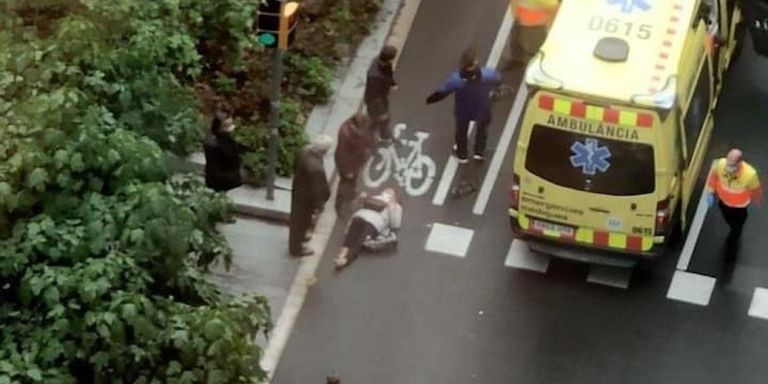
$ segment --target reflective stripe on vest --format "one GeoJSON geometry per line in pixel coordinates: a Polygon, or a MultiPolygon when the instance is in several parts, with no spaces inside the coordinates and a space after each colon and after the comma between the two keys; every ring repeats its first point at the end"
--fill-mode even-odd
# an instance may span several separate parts
{"type": "Polygon", "coordinates": [[[750,205],[752,189],[759,187],[759,182],[756,180],[757,176],[755,169],[744,161],[741,162],[740,168],[735,175],[729,176],[726,171],[727,161],[723,158],[718,160],[712,168],[708,180],[708,187],[716,192],[719,199],[727,206],[737,208],[742,208],[750,205]]]}
{"type": "Polygon", "coordinates": [[[550,23],[554,15],[553,12],[553,8],[547,6],[538,0],[519,0],[517,5],[514,8],[515,15],[519,24],[522,26],[544,26],[550,23]]]}

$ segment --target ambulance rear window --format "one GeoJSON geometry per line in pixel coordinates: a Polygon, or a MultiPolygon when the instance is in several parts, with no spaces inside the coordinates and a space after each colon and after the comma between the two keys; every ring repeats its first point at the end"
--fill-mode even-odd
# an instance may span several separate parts
{"type": "Polygon", "coordinates": [[[580,134],[536,124],[532,131],[525,164],[526,169],[534,174],[562,187],[608,195],[627,196],[651,193],[655,190],[654,148],[646,143],[622,141],[580,134]]]}

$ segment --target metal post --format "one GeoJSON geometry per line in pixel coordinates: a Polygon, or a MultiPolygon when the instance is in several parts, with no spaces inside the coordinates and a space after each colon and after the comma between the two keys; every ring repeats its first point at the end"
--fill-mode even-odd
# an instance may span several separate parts
{"type": "Polygon", "coordinates": [[[281,82],[283,74],[283,50],[276,47],[273,51],[272,89],[271,108],[269,123],[269,139],[268,156],[267,179],[267,200],[274,200],[274,187],[276,176],[277,148],[279,133],[279,110],[281,94],[281,82]]]}

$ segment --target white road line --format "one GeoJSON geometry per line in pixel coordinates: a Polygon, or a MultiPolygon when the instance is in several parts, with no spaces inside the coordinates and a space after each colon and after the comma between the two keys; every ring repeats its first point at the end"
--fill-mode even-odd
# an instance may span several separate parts
{"type": "Polygon", "coordinates": [[[514,19],[511,10],[507,7],[502,23],[498,32],[490,53],[488,59],[486,66],[495,69],[500,61],[502,55],[507,42],[508,37],[514,23],[514,19]]]}
{"type": "Polygon", "coordinates": [[[486,208],[492,191],[510,145],[519,119],[523,109],[524,104],[528,94],[527,88],[523,82],[517,93],[513,106],[495,150],[490,164],[481,187],[475,204],[473,208],[473,213],[477,215],[482,215],[486,208]]]}
{"type": "Polygon", "coordinates": [[[682,271],[687,270],[697,241],[701,231],[706,213],[709,207],[706,200],[707,198],[706,186],[700,197],[695,214],[693,219],[683,248],[677,264],[677,269],[682,271]]]}
{"type": "Polygon", "coordinates": [[[458,257],[465,258],[474,234],[474,230],[455,226],[438,223],[434,223],[426,242],[425,249],[431,252],[441,253],[458,257]]]}
{"type": "Polygon", "coordinates": [[[754,291],[753,296],[748,313],[749,316],[768,320],[768,289],[757,287],[754,291]]]}
{"type": "MultiPolygon", "coordinates": [[[[499,29],[487,61],[486,66],[493,68],[497,67],[507,41],[508,36],[513,26],[514,19],[508,6],[502,23],[499,29]]],[[[432,201],[433,205],[443,205],[445,201],[458,168],[458,161],[454,156],[450,156],[446,162],[439,184],[432,201]]]]}
{"type": "Polygon", "coordinates": [[[455,156],[450,156],[445,166],[436,192],[434,196],[432,201],[433,205],[442,205],[444,204],[454,177],[456,172],[458,168],[458,160],[455,156]]]}

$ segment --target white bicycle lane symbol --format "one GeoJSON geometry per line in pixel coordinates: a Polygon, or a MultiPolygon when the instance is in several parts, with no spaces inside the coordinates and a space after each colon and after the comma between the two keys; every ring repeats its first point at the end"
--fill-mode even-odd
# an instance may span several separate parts
{"type": "Polygon", "coordinates": [[[363,176],[365,185],[370,188],[378,188],[394,174],[394,178],[401,187],[411,196],[420,196],[425,194],[430,188],[434,180],[436,172],[436,165],[433,159],[423,153],[422,148],[424,141],[429,137],[429,133],[417,130],[414,135],[416,139],[412,140],[401,139],[400,137],[406,129],[406,124],[401,123],[394,126],[394,140],[404,146],[410,147],[412,151],[403,157],[399,156],[394,145],[380,148],[373,154],[366,164],[363,176]]]}

